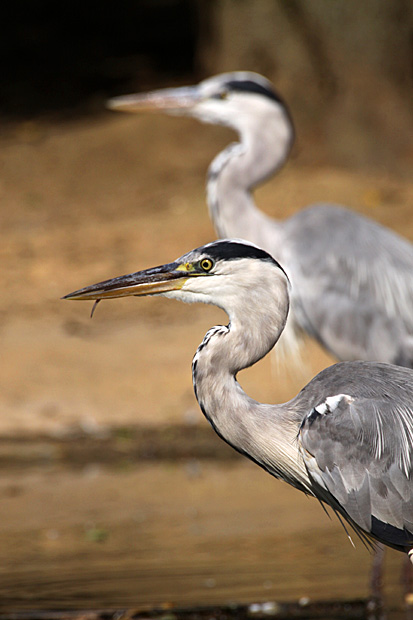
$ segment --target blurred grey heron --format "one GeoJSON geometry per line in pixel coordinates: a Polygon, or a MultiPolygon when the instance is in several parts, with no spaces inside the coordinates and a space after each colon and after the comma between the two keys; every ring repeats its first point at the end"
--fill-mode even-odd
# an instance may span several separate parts
{"type": "Polygon", "coordinates": [[[338,363],[322,371],[291,400],[283,404],[265,404],[255,401],[243,391],[236,378],[238,372],[255,363],[274,347],[285,326],[289,304],[289,280],[281,265],[265,251],[250,243],[235,239],[217,241],[194,250],[168,264],[108,280],[79,290],[64,297],[75,300],[99,300],[129,296],[159,295],[188,302],[213,304],[225,310],[229,317],[229,325],[210,328],[196,352],[192,366],[194,389],[200,408],[219,436],[236,450],[248,457],[271,474],[329,506],[350,525],[367,545],[376,540],[405,553],[412,559],[413,549],[413,370],[378,362],[352,361],[338,363]]]}
{"type": "Polygon", "coordinates": [[[330,204],[311,205],[284,221],[276,221],[257,209],[252,198],[252,190],[279,169],[287,158],[294,139],[293,125],[287,108],[268,80],[258,74],[247,72],[233,72],[212,77],[195,86],[165,89],[148,93],[114,98],[107,103],[111,109],[135,112],[155,110],[174,115],[191,116],[203,122],[230,127],[239,134],[240,141],[230,145],[216,157],[210,166],[207,181],[207,195],[210,214],[219,236],[244,238],[264,248],[283,265],[291,281],[291,311],[282,343],[293,351],[303,332],[314,338],[339,360],[372,360],[413,366],[413,246],[400,236],[375,222],[341,206],[330,204]]]}

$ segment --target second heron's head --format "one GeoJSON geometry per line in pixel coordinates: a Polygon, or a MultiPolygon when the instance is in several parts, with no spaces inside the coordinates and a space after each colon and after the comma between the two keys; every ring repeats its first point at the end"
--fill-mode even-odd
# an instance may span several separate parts
{"type": "Polygon", "coordinates": [[[195,85],[175,88],[169,88],[118,97],[109,100],[108,107],[114,110],[129,112],[161,112],[178,116],[190,116],[207,123],[227,126],[241,132],[251,125],[271,119],[278,118],[280,127],[284,126],[292,142],[293,136],[292,122],[286,105],[273,87],[270,81],[257,73],[242,71],[237,71],[213,76],[195,85]]]}

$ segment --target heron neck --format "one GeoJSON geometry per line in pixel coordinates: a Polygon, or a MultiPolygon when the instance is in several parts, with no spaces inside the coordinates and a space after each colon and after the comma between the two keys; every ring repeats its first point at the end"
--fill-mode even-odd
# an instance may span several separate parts
{"type": "Polygon", "coordinates": [[[267,326],[265,312],[260,312],[259,316],[253,315],[259,322],[267,327],[262,333],[250,329],[249,325],[238,320],[233,316],[228,326],[216,326],[209,330],[194,356],[192,369],[195,393],[198,401],[204,414],[213,425],[224,437],[227,420],[242,419],[247,410],[250,414],[258,403],[250,398],[242,389],[236,380],[237,372],[252,365],[264,356],[274,345],[282,330],[282,323],[278,324],[275,319],[271,318],[271,324],[273,330],[267,326]]]}
{"type": "Polygon", "coordinates": [[[301,419],[285,405],[273,405],[259,403],[245,393],[236,379],[237,372],[253,364],[266,354],[274,346],[282,331],[286,317],[286,306],[282,307],[273,301],[280,292],[268,291],[269,304],[249,307],[249,317],[254,317],[252,327],[243,320],[239,320],[237,313],[233,313],[228,326],[218,326],[209,330],[195,355],[193,362],[193,380],[195,393],[202,411],[215,430],[223,439],[237,450],[245,454],[272,474],[285,480],[305,492],[311,492],[304,466],[301,462],[297,465],[298,458],[296,446],[296,439],[301,419]]]}
{"type": "Polygon", "coordinates": [[[256,208],[252,195],[253,189],[275,173],[283,164],[289,152],[292,140],[292,129],[286,122],[280,123],[280,117],[267,118],[265,122],[257,123],[239,132],[240,141],[230,145],[214,159],[209,169],[207,183],[207,197],[210,215],[219,236],[223,238],[233,236],[249,239],[262,246],[266,247],[267,237],[273,241],[277,222],[256,208]]]}

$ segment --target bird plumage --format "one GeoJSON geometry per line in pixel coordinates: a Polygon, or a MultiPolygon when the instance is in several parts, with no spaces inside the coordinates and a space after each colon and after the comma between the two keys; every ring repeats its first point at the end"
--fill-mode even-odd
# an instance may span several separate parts
{"type": "Polygon", "coordinates": [[[211,217],[219,237],[237,237],[250,240],[265,249],[283,265],[292,283],[291,310],[287,327],[289,347],[303,331],[314,338],[339,360],[373,360],[413,366],[413,245],[385,227],[342,206],[331,204],[314,204],[281,221],[271,218],[256,208],[251,191],[282,167],[290,151],[294,138],[294,131],[288,108],[269,81],[257,74],[249,72],[234,72],[215,76],[191,87],[168,89],[113,99],[109,104],[114,109],[128,111],[158,110],[174,115],[191,116],[203,122],[227,126],[238,133],[239,141],[230,145],[216,157],[209,168],[207,184],[207,197],[211,217]]]}
{"type": "Polygon", "coordinates": [[[237,373],[261,359],[277,342],[286,324],[289,302],[289,280],[281,265],[266,252],[242,240],[222,240],[197,248],[169,264],[92,285],[65,297],[69,299],[97,300],[124,296],[156,294],[191,302],[211,303],[224,309],[229,317],[229,325],[210,328],[195,355],[192,368],[195,393],[202,411],[218,434],[228,443],[273,475],[330,506],[349,523],[363,539],[373,538],[399,550],[409,552],[413,545],[413,370],[383,363],[358,361],[338,363],[322,371],[291,400],[283,404],[259,403],[244,392],[237,380],[237,373]]]}
{"type": "Polygon", "coordinates": [[[411,483],[413,434],[412,372],[408,369],[378,363],[352,362],[338,364],[327,369],[310,382],[292,403],[293,408],[303,406],[308,412],[308,405],[314,404],[312,409],[303,419],[299,433],[300,450],[309,472],[322,493],[331,494],[350,517],[365,531],[369,531],[387,544],[403,549],[412,542],[413,488],[411,483]],[[334,385],[335,397],[331,396],[330,385],[334,385]]]}

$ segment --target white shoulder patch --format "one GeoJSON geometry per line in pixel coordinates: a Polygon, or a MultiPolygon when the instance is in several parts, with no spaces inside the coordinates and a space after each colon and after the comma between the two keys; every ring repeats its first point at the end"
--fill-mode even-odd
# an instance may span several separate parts
{"type": "Polygon", "coordinates": [[[346,394],[339,394],[333,396],[327,397],[325,401],[321,403],[314,408],[317,413],[322,415],[327,414],[333,413],[338,407],[343,400],[348,404],[352,402],[353,398],[346,394]]]}

